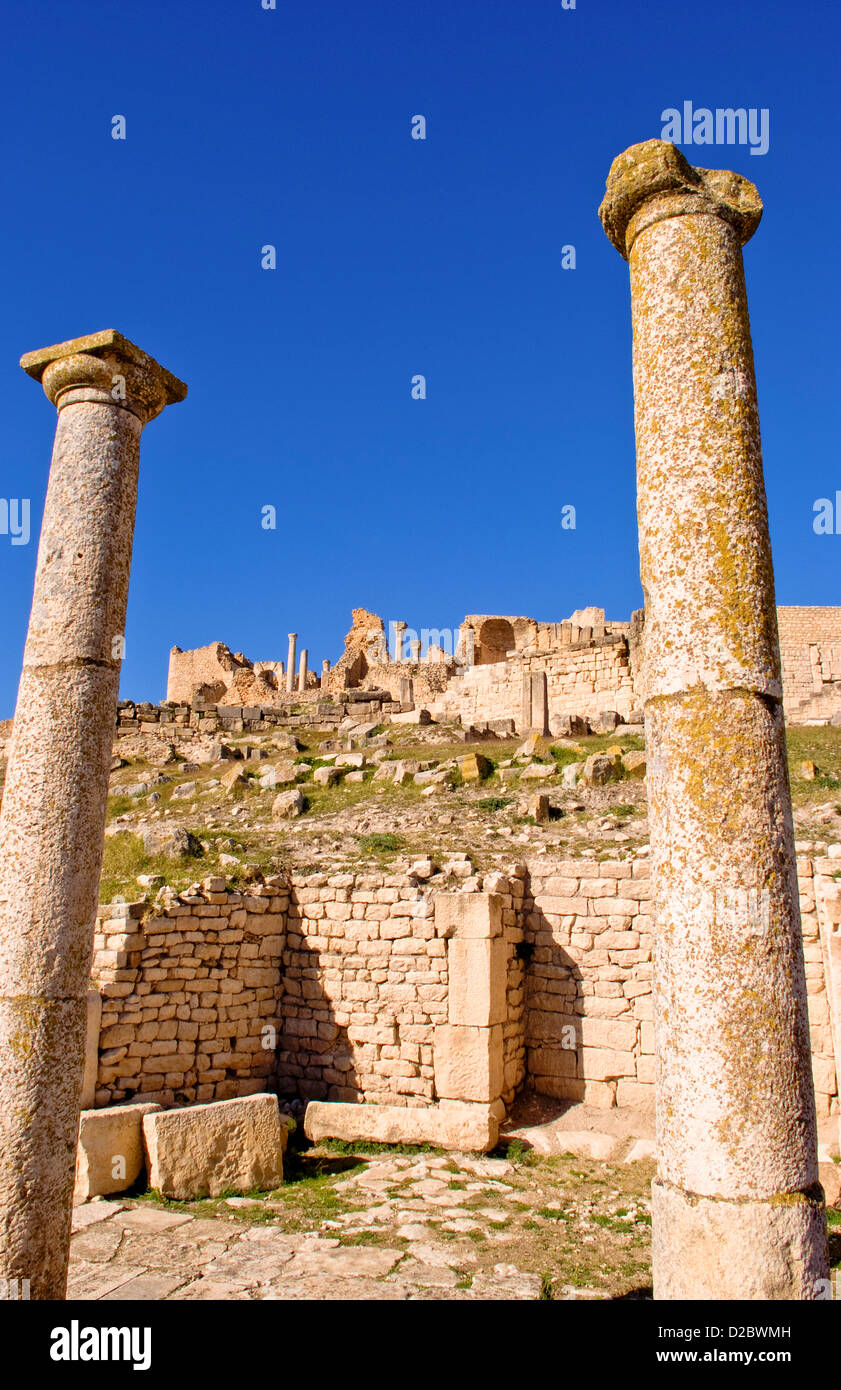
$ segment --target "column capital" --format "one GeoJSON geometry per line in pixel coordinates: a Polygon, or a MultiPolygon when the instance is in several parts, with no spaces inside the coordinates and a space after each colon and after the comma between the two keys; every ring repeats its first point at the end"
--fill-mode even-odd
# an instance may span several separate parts
{"type": "Polygon", "coordinates": [[[113,329],[109,329],[28,353],[21,358],[20,365],[26,373],[41,383],[48,397],[60,411],[66,405],[81,401],[101,402],[128,409],[145,425],[168,405],[182,401],[187,396],[187,386],[141,349],[113,329]]]}
{"type": "Polygon", "coordinates": [[[762,213],[762,201],[756,188],[749,180],[731,171],[697,168],[690,165],[678,148],[669,142],[653,139],[630,147],[613,161],[606,184],[606,193],[598,212],[606,234],[621,255],[627,260],[637,235],[645,228],[661,220],[681,215],[704,214],[718,216],[733,226],[743,246],[757,229],[762,213]]]}

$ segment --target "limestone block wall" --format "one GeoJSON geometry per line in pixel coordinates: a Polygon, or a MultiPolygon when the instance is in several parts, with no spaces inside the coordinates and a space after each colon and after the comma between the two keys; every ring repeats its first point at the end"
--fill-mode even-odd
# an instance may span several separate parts
{"type": "MultiPolygon", "coordinates": [[[[647,861],[550,860],[543,857],[465,881],[458,892],[439,890],[404,873],[371,872],[276,876],[241,893],[216,876],[163,905],[113,904],[100,909],[96,928],[90,1029],[88,1079],[96,1106],[147,1100],[168,1106],[240,1096],[273,1087],[284,1097],[405,1107],[465,1103],[501,1118],[524,1086],[550,1096],[607,1106],[652,1104],[654,1072],[650,892],[647,861]]],[[[798,860],[814,1076],[819,1118],[839,1113],[836,1058],[841,1057],[841,880],[841,858],[798,860]]]]}
{"type": "Polygon", "coordinates": [[[516,656],[505,661],[475,666],[450,681],[443,696],[430,705],[431,712],[438,717],[459,718],[465,724],[512,718],[521,727],[523,677],[528,674],[545,672],[547,676],[550,731],[555,732],[563,715],[591,716],[603,710],[616,710],[625,720],[637,705],[630,665],[627,639],[622,635],[610,633],[601,641],[563,647],[552,653],[516,656]]]}
{"type": "Polygon", "coordinates": [[[275,1025],[283,991],[282,954],[290,887],[279,877],[251,888],[247,894],[229,891],[223,878],[207,878],[199,891],[181,895],[159,911],[142,902],[102,906],[96,922],[92,980],[102,999],[95,1098],[97,1107],[128,1100],[157,1102],[165,1106],[231,1098],[264,1090],[275,1066],[273,1034],[263,1031],[275,1025]]]}
{"type": "Polygon", "coordinates": [[[376,872],[275,877],[240,894],[217,876],[155,908],[143,902],[102,906],[97,920],[92,980],[101,1004],[101,1018],[91,1040],[96,1106],[139,1100],[174,1105],[239,1096],[274,1086],[282,1096],[421,1107],[441,1099],[488,1104],[512,1099],[525,1074],[523,962],[517,955],[523,882],[493,875],[496,892],[479,892],[476,878],[457,894],[435,892],[405,875],[376,872]]]}
{"type": "Polygon", "coordinates": [[[338,1101],[374,1100],[389,1105],[431,1104],[434,1094],[433,1047],[435,1027],[447,1019],[448,971],[446,945],[436,934],[431,892],[407,884],[406,875],[364,874],[315,874],[294,882],[283,962],[285,994],[277,1061],[277,1086],[282,1095],[338,1101]]]}
{"type": "MultiPolygon", "coordinates": [[[[651,980],[652,928],[648,863],[640,859],[630,862],[563,861],[550,867],[533,861],[527,865],[523,906],[524,939],[532,951],[526,973],[525,1026],[528,1084],[541,1093],[603,1106],[652,1104],[653,1100],[654,1044],[651,980]]],[[[819,1119],[839,1110],[827,979],[819,914],[828,920],[827,893],[841,921],[841,895],[832,875],[841,869],[841,859],[798,860],[815,1087],[819,1119]]]]}
{"type": "Polygon", "coordinates": [[[829,717],[841,710],[841,607],[786,606],[777,608],[786,714],[791,723],[797,719],[799,706],[808,706],[802,712],[804,716],[825,714],[829,717]]]}
{"type": "Polygon", "coordinates": [[[137,703],[127,700],[118,703],[116,736],[138,733],[165,733],[169,725],[194,729],[202,733],[226,735],[233,733],[270,731],[279,725],[285,730],[308,727],[328,731],[338,730],[345,721],[378,723],[386,716],[401,710],[399,699],[392,701],[387,692],[374,690],[343,692],[339,699],[321,698],[317,690],[309,690],[289,696],[280,693],[272,698],[272,705],[240,705],[202,702],[161,704],[137,703]]]}

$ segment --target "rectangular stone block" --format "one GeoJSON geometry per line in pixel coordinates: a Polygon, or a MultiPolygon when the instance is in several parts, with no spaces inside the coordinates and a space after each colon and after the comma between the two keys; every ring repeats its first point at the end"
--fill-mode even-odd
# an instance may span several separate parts
{"type": "Polygon", "coordinates": [[[505,1022],[507,1007],[506,996],[508,947],[504,939],[456,938],[448,941],[449,995],[448,1017],[451,1024],[484,1027],[505,1022]]]}
{"type": "Polygon", "coordinates": [[[614,1080],[620,1077],[634,1077],[636,1073],[636,1062],[633,1054],[613,1051],[608,1049],[586,1047],[581,1050],[579,1074],[587,1080],[602,1081],[614,1080]]]}
{"type": "Polygon", "coordinates": [[[102,999],[97,989],[91,988],[87,993],[85,1060],[81,1102],[81,1110],[88,1110],[94,1107],[99,1061],[99,1043],[102,1008],[102,999]]]}
{"type": "Polygon", "coordinates": [[[431,1144],[456,1151],[489,1152],[498,1143],[499,1121],[491,1106],[445,1101],[436,1106],[396,1106],[310,1101],[304,1119],[305,1134],[313,1143],[328,1138],[356,1141],[363,1140],[385,1143],[431,1144]]]}
{"type": "Polygon", "coordinates": [[[499,894],[470,893],[436,893],[434,899],[436,932],[439,937],[482,938],[486,939],[501,936],[503,932],[503,900],[499,894]]]}
{"type": "Polygon", "coordinates": [[[202,1196],[217,1196],[225,1190],[246,1191],[252,1188],[271,1190],[283,1181],[283,1157],[289,1130],[288,1123],[281,1117],[276,1096],[265,1093],[147,1115],[142,1122],[150,1185],[173,1199],[188,1200],[202,1196]]]}
{"type": "Polygon", "coordinates": [[[436,1093],[440,1099],[472,1101],[489,1103],[497,1099],[502,1092],[504,1072],[503,1053],[503,1030],[501,1025],[483,1028],[447,1024],[436,1026],[434,1044],[434,1072],[436,1093]]]}
{"type": "Polygon", "coordinates": [[[160,1110],[160,1105],[149,1103],[121,1105],[98,1109],[84,1109],[81,1114],[77,1146],[74,1203],[86,1202],[93,1197],[123,1192],[132,1187],[145,1167],[141,1125],[144,1117],[160,1110]]]}

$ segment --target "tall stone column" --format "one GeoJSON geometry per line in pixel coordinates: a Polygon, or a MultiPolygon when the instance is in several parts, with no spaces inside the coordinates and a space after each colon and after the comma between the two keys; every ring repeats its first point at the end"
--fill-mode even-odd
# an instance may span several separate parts
{"type": "Polygon", "coordinates": [[[330,663],[328,659],[323,659],[322,663],[321,686],[322,690],[328,690],[329,682],[330,663]]]}
{"type": "Polygon", "coordinates": [[[735,173],[693,169],[675,147],[657,140],[634,146],[613,161],[600,214],[606,233],[630,265],[641,570],[646,609],[643,691],[646,721],[655,948],[654,997],[659,1171],[652,1191],[654,1288],[657,1299],[813,1299],[826,1294],[827,1256],[823,1194],[818,1182],[815,1116],[774,592],[751,342],[741,248],[757,227],[763,206],[753,185],[735,173]]]}
{"type": "Polygon", "coordinates": [[[307,686],[308,662],[308,649],[302,649],[299,666],[298,677],[298,691],[301,692],[305,691],[307,686]]]}
{"type": "Polygon", "coordinates": [[[288,653],[286,669],[286,687],[287,693],[293,693],[295,689],[297,633],[288,633],[288,653]]]}
{"type": "Polygon", "coordinates": [[[58,419],[37,561],[33,601],[12,733],[0,828],[0,1279],[29,1279],[32,1298],[61,1300],[65,1294],[77,1131],[85,1060],[87,1002],[133,538],[141,431],[167,404],[185,399],[186,387],[145,353],[111,330],[28,354],[20,363],[57,406],[58,419]]]}

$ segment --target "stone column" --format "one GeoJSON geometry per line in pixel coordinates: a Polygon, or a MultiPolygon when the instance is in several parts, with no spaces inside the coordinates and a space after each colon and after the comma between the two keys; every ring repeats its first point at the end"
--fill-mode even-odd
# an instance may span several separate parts
{"type": "Polygon", "coordinates": [[[653,1186],[653,1260],[656,1299],[815,1299],[828,1272],[823,1195],[818,1182],[815,1115],[792,822],[781,699],[780,659],[751,343],[741,249],[758,225],[762,205],[754,185],[734,173],[693,169],[675,147],[657,140],[632,147],[613,162],[600,214],[606,234],[630,263],[641,571],[646,608],[643,696],[645,705],[655,947],[654,999],[659,1172],[653,1186]]]}
{"type": "Polygon", "coordinates": [[[296,652],[297,638],[297,633],[288,633],[288,652],[286,668],[286,687],[287,693],[293,693],[295,689],[296,652]]]}
{"type": "Polygon", "coordinates": [[[399,663],[403,661],[403,646],[404,634],[407,629],[407,623],[403,621],[395,621],[391,624],[395,634],[394,649],[394,661],[399,663]]]}
{"type": "Polygon", "coordinates": [[[327,690],[329,683],[329,679],[330,663],[328,659],[324,659],[322,663],[321,686],[322,690],[327,690]]]}
{"type": "Polygon", "coordinates": [[[308,661],[308,649],[302,649],[299,666],[298,677],[298,691],[301,692],[305,691],[307,687],[308,661]]]}
{"type": "Polygon", "coordinates": [[[522,697],[521,732],[525,734],[536,733],[547,735],[549,731],[548,718],[548,693],[547,676],[545,671],[526,673],[523,677],[522,697]]]}
{"type": "Polygon", "coordinates": [[[410,663],[417,664],[420,659],[421,643],[419,639],[416,639],[409,642],[409,654],[408,659],[410,663]]]}
{"type": "Polygon", "coordinates": [[[29,1279],[33,1299],[63,1299],[65,1292],[77,1132],[84,1070],[90,970],[132,548],[141,431],[167,404],[185,399],[186,387],[145,353],[111,330],[28,354],[20,363],[57,406],[58,419],[37,561],[33,601],[15,715],[0,826],[0,1279],[29,1279]]]}

